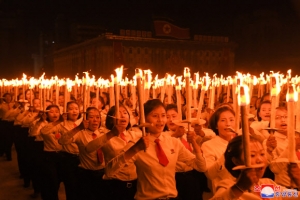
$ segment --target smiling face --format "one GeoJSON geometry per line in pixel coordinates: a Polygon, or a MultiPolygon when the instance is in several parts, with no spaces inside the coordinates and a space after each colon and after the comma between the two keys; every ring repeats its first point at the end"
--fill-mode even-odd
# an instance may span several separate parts
{"type": "Polygon", "coordinates": [[[287,132],[287,111],[283,109],[276,109],[275,122],[275,128],[280,129],[277,131],[283,134],[286,134],[287,132]]]}
{"type": "Polygon", "coordinates": [[[260,108],[260,112],[258,114],[261,118],[262,120],[266,121],[270,121],[271,111],[271,104],[269,103],[266,103],[262,104],[260,108]]]}
{"type": "Polygon", "coordinates": [[[174,123],[172,122],[175,120],[179,120],[179,118],[178,113],[174,110],[176,109],[169,109],[166,114],[167,120],[167,126],[169,129],[170,130],[174,131],[176,130],[178,126],[174,123]]]}
{"type": "Polygon", "coordinates": [[[92,131],[94,131],[98,129],[100,125],[101,118],[100,117],[100,113],[99,111],[95,109],[92,109],[88,111],[87,119],[89,122],[89,127],[88,129],[92,131]]]}
{"type": "Polygon", "coordinates": [[[146,116],[146,122],[151,123],[152,125],[148,130],[150,134],[159,134],[163,131],[167,121],[166,112],[164,107],[163,106],[159,106],[155,108],[146,116]]]}
{"type": "Polygon", "coordinates": [[[47,112],[47,115],[50,122],[54,122],[58,120],[60,116],[60,112],[58,108],[57,107],[53,107],[49,109],[49,112],[47,112]]]}
{"type": "Polygon", "coordinates": [[[235,126],[235,117],[232,112],[231,112],[227,110],[221,113],[219,119],[217,123],[217,127],[219,134],[220,137],[228,141],[230,141],[234,135],[234,133],[228,128],[234,128],[235,126]]]}
{"type": "Polygon", "coordinates": [[[79,115],[79,108],[77,104],[75,103],[70,103],[67,108],[68,116],[67,114],[68,120],[76,122],[75,121],[78,119],[79,115]]]}

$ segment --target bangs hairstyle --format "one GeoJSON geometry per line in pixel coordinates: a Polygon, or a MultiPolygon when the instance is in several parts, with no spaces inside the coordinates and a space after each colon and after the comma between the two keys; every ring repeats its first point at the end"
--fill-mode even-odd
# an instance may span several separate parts
{"type": "Polygon", "coordinates": [[[168,104],[165,109],[166,109],[166,113],[168,110],[173,110],[177,112],[178,114],[178,109],[176,104],[168,104]]]}
{"type": "Polygon", "coordinates": [[[151,99],[153,100],[148,100],[144,105],[144,113],[146,118],[148,114],[149,115],[150,112],[157,108],[161,106],[162,107],[165,109],[165,107],[163,103],[158,99],[151,99]]]}
{"type": "MultiPolygon", "coordinates": [[[[80,109],[80,108],[79,104],[75,101],[71,101],[67,102],[67,109],[68,111],[68,107],[72,104],[76,104],[78,106],[78,110],[81,110],[80,109]]],[[[80,119],[81,118],[81,114],[80,111],[79,112],[79,114],[77,119],[80,119]]],[[[70,120],[68,118],[67,116],[67,120],[70,120]]]]}
{"type": "Polygon", "coordinates": [[[92,110],[96,110],[98,112],[100,119],[99,127],[98,128],[101,126],[101,114],[99,110],[95,107],[88,107],[86,110],[86,118],[88,118],[90,110],[91,111],[92,110]]]}
{"type": "MultiPolygon", "coordinates": [[[[227,105],[222,105],[224,106],[220,106],[211,116],[209,120],[208,128],[212,129],[215,133],[217,135],[219,135],[219,132],[217,128],[217,124],[219,120],[220,116],[223,112],[229,111],[230,112],[235,116],[235,112],[234,111],[231,107],[227,105]]],[[[238,123],[237,121],[236,123],[238,123]]]]}
{"type": "MultiPolygon", "coordinates": [[[[241,170],[233,170],[231,169],[237,165],[233,163],[233,158],[235,158],[239,160],[241,159],[243,152],[243,140],[241,135],[233,138],[228,144],[224,154],[225,161],[225,165],[226,169],[230,172],[230,174],[236,178],[238,178],[241,172],[241,170]]],[[[250,142],[258,142],[262,144],[260,141],[250,136],[250,142]]]]}
{"type": "MultiPolygon", "coordinates": [[[[106,119],[105,125],[107,129],[112,130],[115,124],[114,123],[115,119],[112,117],[110,116],[115,116],[115,110],[116,110],[115,106],[112,106],[109,110],[107,114],[106,119]]],[[[128,112],[129,120],[128,124],[126,128],[127,131],[130,127],[131,129],[130,118],[130,114],[124,105],[120,103],[120,107],[122,107],[126,110],[127,114],[128,112]]]]}
{"type": "Polygon", "coordinates": [[[99,114],[101,119],[100,111],[95,107],[88,107],[86,110],[86,118],[88,118],[88,113],[92,110],[96,110],[99,114]]]}
{"type": "MultiPolygon", "coordinates": [[[[60,113],[60,110],[58,106],[53,104],[48,106],[47,106],[46,110],[50,110],[52,108],[57,108],[59,113],[60,113]]],[[[49,121],[48,112],[46,112],[47,118],[46,116],[46,121],[50,122],[49,121]]],[[[61,113],[60,116],[61,118],[61,113]]]]}
{"type": "Polygon", "coordinates": [[[271,101],[269,100],[264,100],[266,101],[262,101],[259,105],[257,109],[257,116],[256,114],[258,121],[261,121],[262,119],[259,115],[261,108],[262,105],[265,104],[270,104],[271,106],[271,101]]]}

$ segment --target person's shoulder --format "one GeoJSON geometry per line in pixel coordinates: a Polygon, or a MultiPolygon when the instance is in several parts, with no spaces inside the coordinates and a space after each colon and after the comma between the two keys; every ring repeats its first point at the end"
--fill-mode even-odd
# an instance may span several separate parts
{"type": "Polygon", "coordinates": [[[226,189],[231,187],[231,186],[235,184],[235,181],[233,179],[225,178],[227,179],[223,179],[219,181],[216,187],[216,191],[217,190],[220,188],[226,188],[226,189]]]}
{"type": "Polygon", "coordinates": [[[211,149],[215,148],[217,143],[218,143],[219,139],[219,138],[220,137],[216,136],[214,137],[213,137],[210,139],[206,141],[202,144],[202,147],[207,148],[211,148],[211,149]]]}
{"type": "Polygon", "coordinates": [[[110,130],[104,127],[100,126],[100,128],[98,130],[100,134],[104,134],[110,131],[110,130]]]}

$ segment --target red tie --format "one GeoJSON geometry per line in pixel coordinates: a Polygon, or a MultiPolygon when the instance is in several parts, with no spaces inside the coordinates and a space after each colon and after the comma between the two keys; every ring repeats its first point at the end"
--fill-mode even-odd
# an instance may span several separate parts
{"type": "MultiPolygon", "coordinates": [[[[98,161],[100,164],[103,163],[104,158],[103,160],[103,154],[101,149],[100,147],[97,151],[97,157],[98,161]]],[[[93,140],[94,139],[98,138],[97,137],[97,136],[94,132],[92,135],[93,140]]]]}
{"type": "Polygon", "coordinates": [[[183,138],[181,138],[181,141],[186,148],[187,149],[192,152],[192,149],[189,143],[183,138]]]}
{"type": "Polygon", "coordinates": [[[120,134],[121,139],[125,141],[127,144],[127,141],[124,133],[123,132],[121,133],[120,134]]]}
{"type": "Polygon", "coordinates": [[[77,126],[76,122],[75,124],[74,122],[74,128],[78,127],[77,126]]]}
{"type": "Polygon", "coordinates": [[[298,151],[296,151],[296,154],[298,158],[299,161],[300,159],[300,152],[298,151]]]}
{"type": "Polygon", "coordinates": [[[156,153],[159,160],[159,163],[164,166],[168,166],[167,165],[169,162],[159,142],[159,139],[156,139],[155,141],[156,145],[155,150],[156,148],[156,153]]]}
{"type": "Polygon", "coordinates": [[[8,104],[8,110],[10,110],[10,106],[8,102],[7,106],[8,104]]]}

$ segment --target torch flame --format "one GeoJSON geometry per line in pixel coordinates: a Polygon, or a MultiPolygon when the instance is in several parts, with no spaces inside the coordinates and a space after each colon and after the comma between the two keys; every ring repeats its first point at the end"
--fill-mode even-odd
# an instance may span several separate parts
{"type": "Polygon", "coordinates": [[[248,86],[246,85],[239,85],[238,88],[237,93],[238,91],[238,105],[243,106],[245,106],[249,104],[250,103],[249,90],[248,86]]]}
{"type": "Polygon", "coordinates": [[[298,100],[298,94],[296,88],[295,90],[295,86],[294,84],[290,84],[288,90],[287,89],[286,100],[288,102],[297,102],[298,100]]]}
{"type": "Polygon", "coordinates": [[[190,77],[190,69],[187,67],[185,67],[184,70],[184,77],[190,77]]]}

